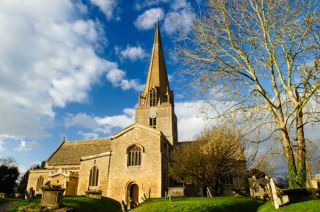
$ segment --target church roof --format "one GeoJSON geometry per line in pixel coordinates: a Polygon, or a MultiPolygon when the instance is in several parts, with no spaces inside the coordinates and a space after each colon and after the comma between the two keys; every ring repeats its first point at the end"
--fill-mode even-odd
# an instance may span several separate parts
{"type": "Polygon", "coordinates": [[[111,151],[111,143],[110,139],[94,139],[90,140],[85,140],[75,141],[71,142],[63,141],[53,154],[48,158],[47,163],[49,166],[56,165],[63,165],[80,164],[80,161],[81,157],[89,156],[111,151]]]}
{"type": "Polygon", "coordinates": [[[167,90],[170,90],[168,78],[165,61],[160,32],[159,26],[159,22],[157,22],[156,27],[153,46],[151,55],[150,62],[147,79],[144,92],[144,96],[148,96],[147,95],[150,89],[154,87],[158,87],[160,88],[159,95],[163,96],[166,94],[167,90]]]}

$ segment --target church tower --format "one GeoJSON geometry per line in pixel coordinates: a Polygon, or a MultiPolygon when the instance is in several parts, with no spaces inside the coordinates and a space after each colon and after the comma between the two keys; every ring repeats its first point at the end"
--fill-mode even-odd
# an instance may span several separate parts
{"type": "Polygon", "coordinates": [[[156,27],[153,46],[150,61],[147,78],[144,91],[140,93],[138,100],[138,105],[136,109],[136,116],[135,114],[136,123],[151,127],[156,129],[162,132],[173,145],[177,142],[177,120],[176,116],[174,112],[174,98],[173,93],[170,89],[162,45],[159,26],[159,22],[157,22],[156,27]]]}

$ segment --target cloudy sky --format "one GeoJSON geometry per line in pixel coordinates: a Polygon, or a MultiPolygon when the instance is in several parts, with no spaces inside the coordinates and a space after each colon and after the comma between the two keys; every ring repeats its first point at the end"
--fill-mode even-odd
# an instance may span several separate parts
{"type": "Polygon", "coordinates": [[[190,140],[208,123],[200,115],[201,101],[192,99],[184,95],[176,70],[179,64],[169,53],[174,35],[179,26],[187,31],[192,20],[195,16],[193,12],[194,3],[183,0],[56,0],[52,1],[34,0],[0,0],[0,115],[0,157],[14,156],[22,172],[32,165],[46,159],[58,146],[63,136],[68,140],[77,140],[98,137],[107,137],[118,130],[132,123],[134,118],[134,110],[138,97],[138,92],[143,90],[147,72],[152,44],[156,19],[160,20],[163,42],[171,86],[175,93],[176,109],[178,120],[179,140],[190,140]]]}

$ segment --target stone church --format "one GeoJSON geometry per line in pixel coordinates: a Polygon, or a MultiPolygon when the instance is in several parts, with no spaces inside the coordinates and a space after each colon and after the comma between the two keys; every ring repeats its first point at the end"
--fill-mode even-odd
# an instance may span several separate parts
{"type": "MultiPolygon", "coordinates": [[[[94,193],[114,199],[120,202],[136,204],[150,198],[164,197],[169,185],[168,171],[170,154],[174,146],[178,145],[177,122],[177,118],[174,111],[174,97],[173,92],[170,88],[162,46],[159,25],[157,22],[148,73],[144,91],[138,96],[138,105],[135,112],[135,123],[115,133],[109,138],[102,138],[89,140],[71,141],[62,140],[62,142],[46,161],[44,169],[31,170],[28,179],[27,191],[33,191],[37,194],[42,194],[41,188],[44,184],[49,183],[53,186],[58,186],[65,189],[65,195],[83,195],[94,193]]],[[[245,189],[245,178],[234,178],[232,177],[224,183],[225,191],[231,192],[233,188],[245,189]]]]}
{"type": "Polygon", "coordinates": [[[89,140],[71,141],[67,141],[63,140],[57,148],[49,157],[46,161],[44,169],[31,170],[28,179],[27,191],[33,190],[37,194],[41,194],[41,187],[46,183],[65,188],[65,195],[84,195],[89,192],[99,192],[104,196],[128,203],[129,200],[138,203],[148,198],[163,197],[168,187],[168,169],[170,153],[173,147],[177,142],[177,119],[174,110],[174,99],[173,92],[170,88],[161,41],[159,26],[157,23],[156,27],[153,46],[147,78],[144,91],[138,96],[138,105],[135,112],[135,123],[115,133],[109,138],[102,138],[89,140]]]}

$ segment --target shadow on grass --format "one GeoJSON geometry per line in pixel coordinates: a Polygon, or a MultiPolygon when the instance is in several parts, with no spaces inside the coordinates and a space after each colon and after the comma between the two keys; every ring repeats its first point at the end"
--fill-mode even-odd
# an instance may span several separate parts
{"type": "Polygon", "coordinates": [[[254,212],[258,211],[258,209],[263,203],[264,205],[264,201],[260,200],[248,199],[247,201],[231,203],[227,204],[220,204],[222,205],[212,207],[212,206],[207,207],[207,211],[214,212],[232,212],[237,211],[254,212]]]}
{"type": "MultiPolygon", "coordinates": [[[[74,209],[73,211],[85,212],[89,211],[96,212],[104,211],[102,212],[116,212],[121,211],[121,207],[120,203],[115,200],[108,198],[94,199],[83,196],[67,196],[63,198],[63,203],[64,207],[72,208],[74,209]]],[[[33,198],[29,200],[21,200],[19,201],[9,208],[8,212],[21,211],[45,211],[45,209],[40,206],[40,204],[41,198],[33,198]]]]}
{"type": "Polygon", "coordinates": [[[0,206],[5,204],[9,202],[10,200],[6,198],[0,198],[0,206]]]}
{"type": "Polygon", "coordinates": [[[74,211],[84,212],[91,211],[99,212],[100,211],[105,211],[116,212],[121,211],[121,206],[119,202],[113,199],[109,198],[103,197],[100,199],[94,199],[82,196],[74,197],[69,197],[64,197],[63,202],[64,207],[74,208],[74,211]]]}

